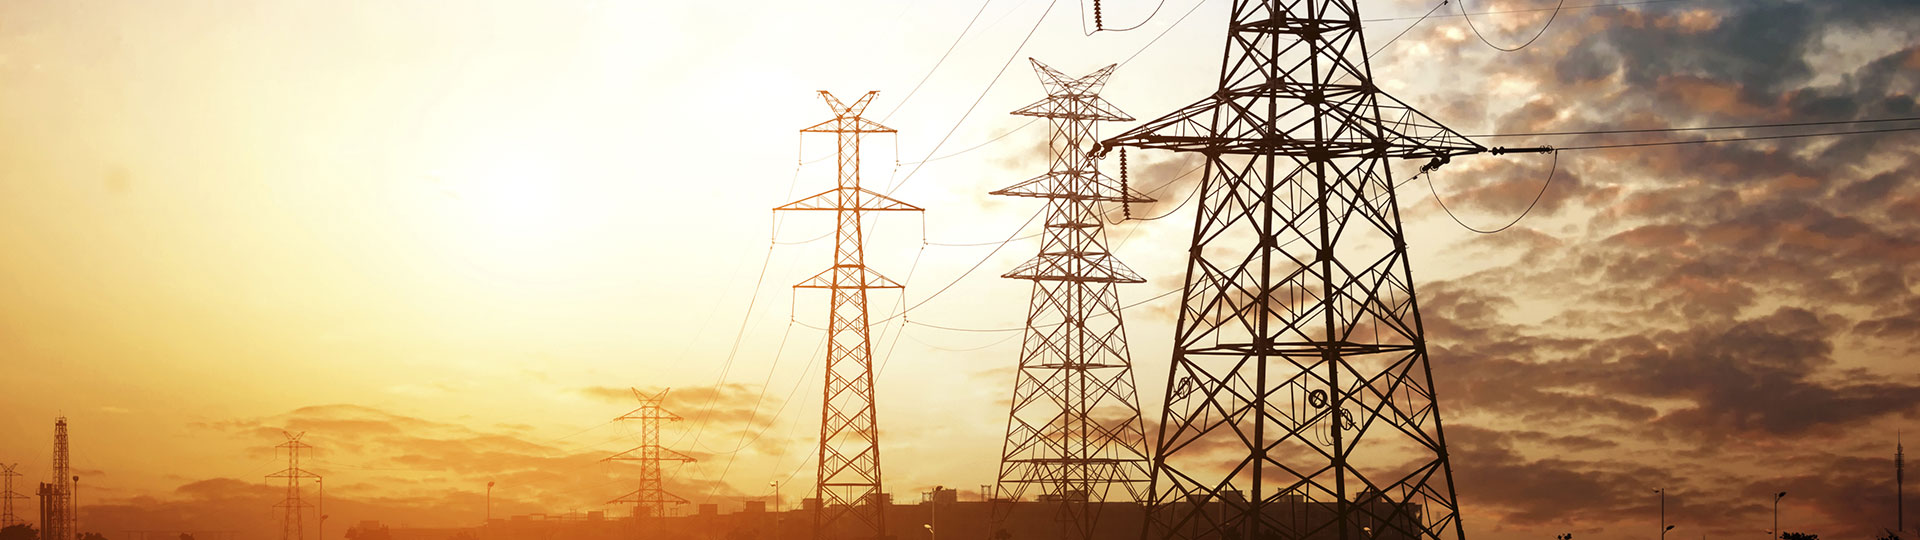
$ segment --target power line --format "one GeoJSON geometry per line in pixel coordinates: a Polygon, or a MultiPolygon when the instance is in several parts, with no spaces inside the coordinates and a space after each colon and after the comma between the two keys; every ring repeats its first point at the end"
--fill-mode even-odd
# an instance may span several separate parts
{"type": "Polygon", "coordinates": [[[1469,137],[1485,138],[1504,137],[1594,135],[1638,133],[1654,133],[1723,130],[1839,125],[1915,121],[1920,121],[1920,117],[1903,117],[1901,118],[1884,118],[1853,120],[1736,125],[1665,128],[1593,130],[1527,133],[1510,133],[1467,135],[1469,137]]]}
{"type": "Polygon", "coordinates": [[[1515,47],[1509,48],[1492,43],[1478,30],[1464,4],[1465,0],[1461,0],[1460,9],[1468,25],[1475,35],[1485,44],[1495,49],[1505,52],[1515,52],[1526,48],[1538,40],[1557,18],[1565,4],[1565,0],[1559,0],[1551,15],[1536,34],[1525,42],[1515,47]]]}
{"type": "Polygon", "coordinates": [[[947,133],[940,139],[920,162],[896,183],[887,189],[886,193],[890,195],[914,176],[951,137],[985,98],[1030,41],[1053,8],[1057,5],[1058,0],[1052,0],[1027,34],[995,75],[947,133]]]}
{"type": "Polygon", "coordinates": [[[1011,135],[1037,122],[1040,118],[1034,118],[1006,132],[971,147],[941,156],[928,158],[920,161],[903,162],[902,164],[909,165],[916,165],[922,163],[942,160],[953,157],[973,151],[1011,135]]]}
{"type": "MultiPolygon", "coordinates": [[[[1095,32],[1125,32],[1135,30],[1143,26],[1154,18],[1164,8],[1166,1],[1160,0],[1152,12],[1138,23],[1134,25],[1124,28],[1110,29],[1097,27],[1095,32]]],[[[1100,0],[1095,0],[1096,12],[1096,17],[1098,17],[1099,7],[1100,0]]],[[[1083,15],[1082,26],[1084,33],[1084,17],[1083,15]]],[[[1084,2],[1081,9],[1084,13],[1084,2]]],[[[1091,32],[1086,35],[1091,35],[1091,32]]]]}
{"type": "Polygon", "coordinates": [[[1150,40],[1139,49],[1118,64],[1124,66],[1152,46],[1158,41],[1177,27],[1202,6],[1206,4],[1209,0],[1198,0],[1194,6],[1177,19],[1159,34],[1150,40]]]}
{"type": "Polygon", "coordinates": [[[930,78],[948,58],[979,19],[986,9],[990,5],[992,0],[987,0],[982,2],[979,8],[950,46],[908,94],[886,115],[880,120],[883,124],[902,108],[930,78]]]}
{"type": "Polygon", "coordinates": [[[1558,156],[1558,152],[1548,152],[1553,156],[1549,174],[1539,191],[1526,208],[1508,223],[1496,229],[1485,230],[1468,225],[1457,216],[1444,202],[1437,192],[1432,176],[1432,170],[1423,171],[1415,176],[1426,176],[1428,184],[1435,200],[1448,216],[1452,218],[1456,223],[1473,232],[1481,234],[1493,234],[1502,232],[1514,226],[1530,213],[1540,201],[1556,177],[1558,156]]]}
{"type": "Polygon", "coordinates": [[[1920,126],[1910,127],[1818,133],[1744,137],[1720,139],[1710,139],[1637,143],[1558,147],[1556,151],[1590,150],[1699,144],[1752,141],[1849,135],[1920,131],[1920,126]]]}
{"type": "MultiPolygon", "coordinates": [[[[1534,8],[1477,12],[1457,14],[1439,15],[1443,17],[1465,17],[1471,15],[1489,15],[1552,11],[1563,9],[1569,10],[1640,5],[1679,2],[1690,0],[1641,0],[1636,1],[1565,6],[1553,8],[1534,8]]],[[[1362,19],[1362,23],[1410,20],[1418,18],[1413,16],[1399,16],[1393,17],[1362,19]]]]}

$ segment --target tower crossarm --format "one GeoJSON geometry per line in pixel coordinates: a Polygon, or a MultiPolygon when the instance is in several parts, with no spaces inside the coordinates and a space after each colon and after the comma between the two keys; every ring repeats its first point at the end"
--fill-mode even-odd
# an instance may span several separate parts
{"type": "Polygon", "coordinates": [[[924,209],[863,188],[853,187],[842,187],[824,192],[774,208],[775,211],[923,211],[924,209]]]}
{"type": "Polygon", "coordinates": [[[668,449],[643,445],[626,450],[599,460],[603,462],[620,461],[645,461],[649,460],[683,462],[688,463],[697,462],[696,458],[668,449]],[[649,449],[658,452],[657,456],[652,457],[632,455],[636,453],[643,453],[649,449]]]}

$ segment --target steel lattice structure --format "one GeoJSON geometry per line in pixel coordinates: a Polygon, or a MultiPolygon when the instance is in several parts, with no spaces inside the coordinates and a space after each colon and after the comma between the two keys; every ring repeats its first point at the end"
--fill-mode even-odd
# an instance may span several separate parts
{"type": "Polygon", "coordinates": [[[1153,469],[1153,501],[1143,535],[1154,538],[1464,539],[1388,158],[1436,160],[1487,150],[1380,91],[1371,81],[1357,0],[1235,0],[1217,92],[1204,99],[1103,142],[1103,149],[1116,146],[1198,152],[1208,159],[1193,235],[1153,469]]]}
{"type": "Polygon", "coordinates": [[[17,471],[18,464],[12,464],[0,465],[0,477],[4,483],[4,488],[0,488],[0,529],[24,523],[14,508],[14,501],[30,499],[31,498],[14,490],[14,478],[24,476],[17,471]]]}
{"type": "Polygon", "coordinates": [[[885,526],[877,411],[875,402],[868,304],[869,290],[902,287],[864,265],[862,218],[867,211],[919,211],[923,209],[860,187],[860,139],[866,135],[896,131],[861,116],[878,92],[868,92],[852,104],[843,103],[829,92],[819,91],[835,117],[800,131],[804,133],[835,133],[837,145],[837,187],[774,209],[778,211],[830,211],[836,214],[834,266],[794,286],[801,289],[826,289],[831,294],[816,489],[819,508],[814,514],[814,538],[884,538],[885,526]]]}
{"type": "Polygon", "coordinates": [[[301,441],[305,432],[297,434],[283,432],[287,441],[275,447],[287,451],[288,464],[285,469],[267,476],[268,479],[281,479],[285,481],[285,492],[283,500],[274,506],[283,510],[283,525],[282,540],[304,540],[303,518],[305,509],[314,506],[304,501],[301,482],[305,479],[320,479],[320,475],[304,470],[300,465],[302,451],[310,451],[313,447],[301,441]]]}
{"type": "Polygon", "coordinates": [[[641,445],[603,459],[603,461],[637,461],[641,468],[640,480],[636,490],[609,502],[611,504],[631,503],[635,505],[634,515],[637,523],[642,518],[666,516],[666,504],[681,505],[689,501],[664,490],[661,462],[665,461],[682,462],[694,462],[694,458],[660,446],[661,423],[681,421],[681,417],[665,409],[662,404],[670,388],[653,395],[644,394],[636,389],[631,389],[641,407],[616,418],[620,421],[639,421],[641,445]]]}
{"type": "Polygon", "coordinates": [[[73,540],[78,538],[76,509],[74,503],[75,479],[71,473],[70,449],[66,417],[58,417],[55,426],[55,443],[52,467],[52,481],[42,485],[44,496],[41,502],[43,516],[41,538],[49,540],[73,540]]]}
{"type": "Polygon", "coordinates": [[[1143,498],[1148,475],[1145,437],[1116,284],[1145,281],[1108,252],[1101,204],[1152,202],[1099,170],[1087,150],[1098,140],[1097,122],[1134,120],[1097,95],[1116,67],[1112,65],[1076,79],[1030,59],[1049,97],[1011,113],[1050,119],[1050,164],[1048,173],[991,194],[1046,199],[1046,219],[1040,255],[1001,277],[1034,281],[994,499],[1014,502],[1033,489],[1041,501],[1057,504],[1058,519],[1069,528],[1068,538],[1092,539],[1100,505],[1114,485],[1120,485],[1132,501],[1143,498]]]}

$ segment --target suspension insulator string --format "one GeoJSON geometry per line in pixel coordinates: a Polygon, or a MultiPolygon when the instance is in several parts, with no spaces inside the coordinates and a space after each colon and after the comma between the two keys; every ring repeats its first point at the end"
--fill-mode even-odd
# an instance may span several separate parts
{"type": "Polygon", "coordinates": [[[1121,173],[1120,177],[1121,183],[1119,194],[1123,205],[1123,221],[1131,220],[1130,203],[1130,193],[1128,183],[1128,170],[1126,149],[1123,147],[1120,152],[1120,161],[1121,173]]]}
{"type": "Polygon", "coordinates": [[[1104,30],[1102,15],[1102,6],[1100,0],[1094,0],[1094,16],[1096,24],[1096,32],[1104,30]]]}

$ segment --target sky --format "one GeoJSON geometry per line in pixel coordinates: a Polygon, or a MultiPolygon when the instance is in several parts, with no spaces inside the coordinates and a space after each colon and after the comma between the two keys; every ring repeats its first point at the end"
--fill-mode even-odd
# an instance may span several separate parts
{"type": "MultiPolygon", "coordinates": [[[[611,420],[637,406],[628,388],[669,389],[667,407],[685,417],[662,440],[700,461],[671,470],[670,491],[729,509],[780,490],[790,504],[808,491],[826,297],[787,289],[830,263],[830,219],[772,216],[770,208],[832,186],[832,141],[797,132],[831,116],[815,92],[880,92],[869,113],[901,133],[867,140],[866,181],[928,212],[874,222],[867,262],[908,288],[875,296],[876,318],[915,308],[875,330],[887,490],[909,501],[933,485],[976,486],[993,481],[1019,333],[940,330],[1018,328],[1030,288],[999,276],[1037,250],[1026,223],[1038,202],[985,195],[1045,171],[1044,131],[1008,113],[1045,95],[1024,59],[1034,57],[1074,76],[1122,61],[1102,96],[1137,118],[1152,119],[1214,90],[1229,0],[1106,0],[1105,22],[1139,30],[1088,34],[1092,6],[1063,0],[748,2],[161,2],[16,0],[0,3],[0,240],[0,463],[19,463],[26,483],[46,479],[55,416],[69,419],[87,530],[159,529],[271,531],[284,431],[318,447],[302,466],[326,477],[329,532],[365,519],[418,527],[479,524],[489,480],[495,515],[597,510],[632,488],[633,467],[600,461],[637,443],[637,427],[611,420]]],[[[1920,409],[1920,237],[1920,139],[1911,133],[1465,158],[1399,192],[1467,534],[1497,538],[1652,538],[1663,488],[1672,535],[1764,535],[1778,490],[1782,528],[1857,539],[1894,524],[1891,452],[1920,409]],[[1514,229],[1486,236],[1465,230],[1434,203],[1438,194],[1467,225],[1494,228],[1526,209],[1551,171],[1552,184],[1514,229]]],[[[1548,22],[1548,0],[1454,1],[1414,24],[1434,3],[1364,2],[1373,66],[1379,87],[1464,134],[1485,134],[1920,117],[1920,4],[1898,0],[1676,0],[1597,8],[1572,0],[1530,47],[1503,53],[1478,38],[1459,11],[1523,11],[1472,17],[1487,42],[1512,48],[1548,22]]],[[[1179,287],[1192,218],[1190,156],[1135,152],[1130,177],[1160,199],[1109,230],[1116,255],[1149,280],[1121,291],[1130,304],[1179,287]]],[[[1171,296],[1126,313],[1143,409],[1156,416],[1170,358],[1171,296]]],[[[1676,134],[1481,139],[1488,144],[1588,145],[1702,137],[1676,134]]]]}

